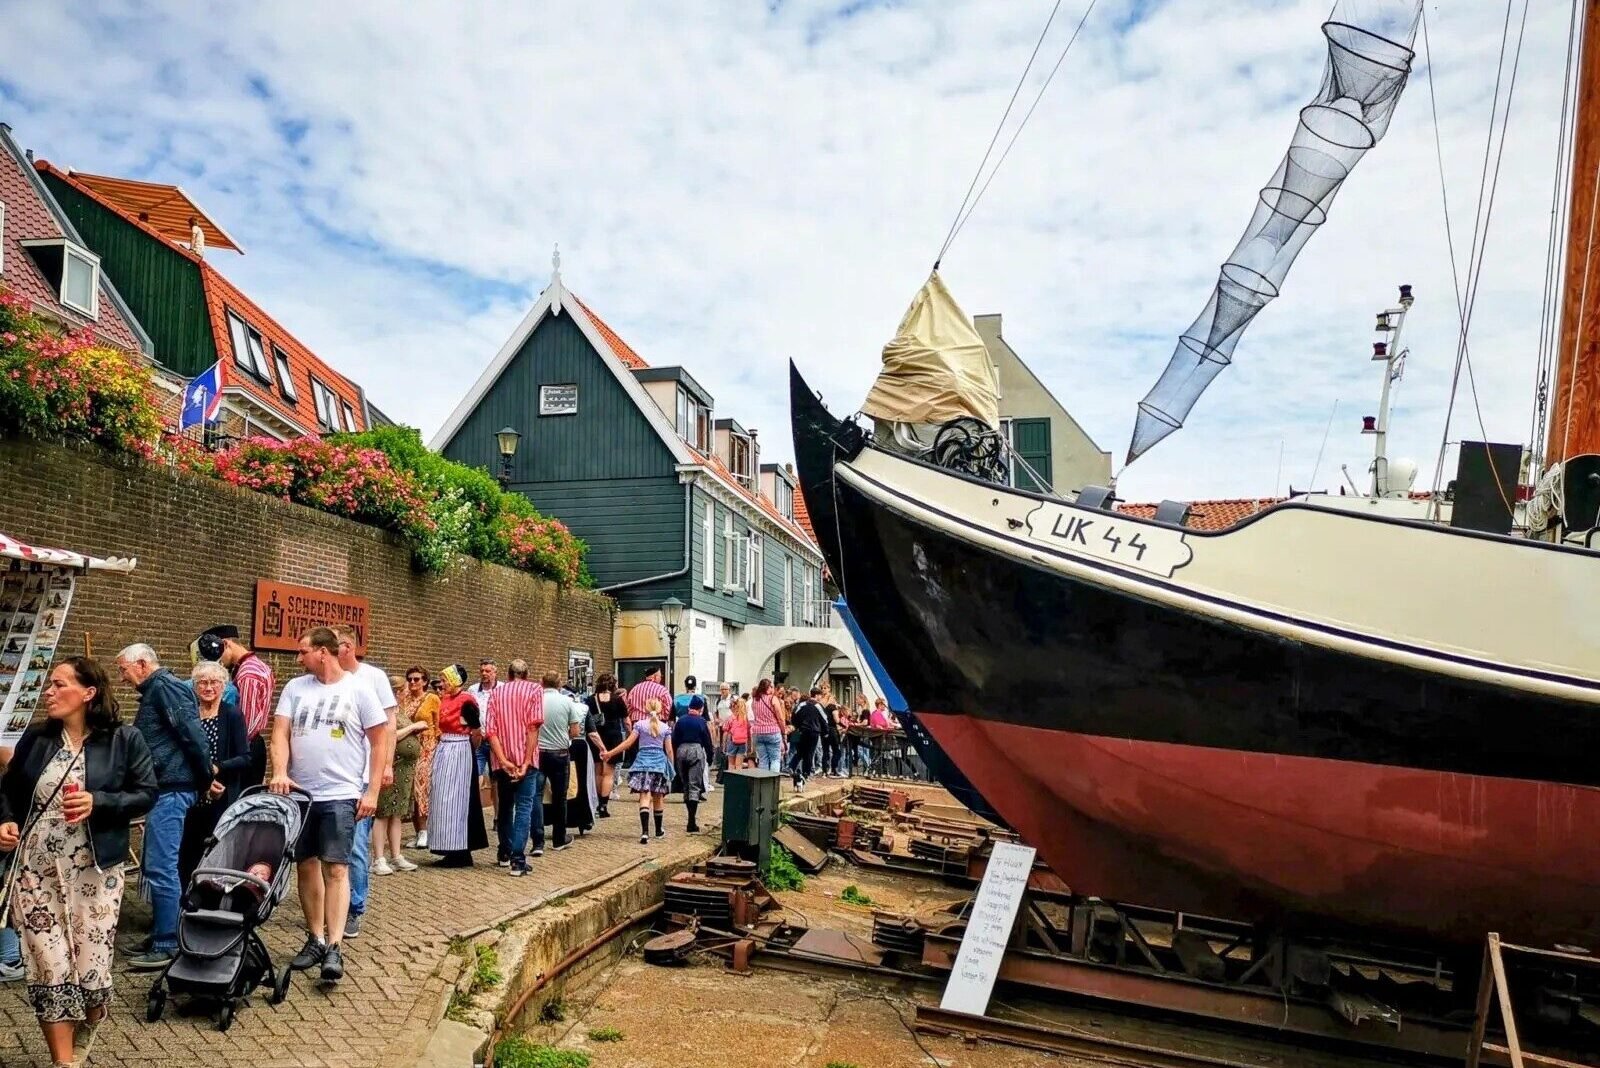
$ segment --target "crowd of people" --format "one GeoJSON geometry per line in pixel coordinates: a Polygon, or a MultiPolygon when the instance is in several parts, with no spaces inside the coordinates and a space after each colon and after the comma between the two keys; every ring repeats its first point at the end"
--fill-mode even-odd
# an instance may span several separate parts
{"type": "Polygon", "coordinates": [[[604,674],[587,695],[573,694],[558,671],[535,678],[526,660],[480,661],[475,683],[461,663],[391,675],[359,655],[359,636],[349,628],[313,628],[298,641],[300,675],[287,681],[274,702],[275,674],[230,625],[218,625],[197,638],[189,680],[180,680],[147,644],[133,644],[116,655],[116,671],[138,696],[131,724],[123,724],[107,672],[91,658],[68,657],[52,669],[43,697],[46,717],[26,730],[12,752],[0,750],[0,983],[23,980],[55,1066],[83,1064],[107,1011],[132,825],[143,818],[140,891],[151,903],[151,931],[127,963],[132,970],[161,971],[175,959],[183,898],[224,811],[249,787],[297,797],[306,810],[293,861],[307,939],[289,966],[334,985],[344,977],[343,943],[360,935],[372,878],[416,872],[403,847],[433,852],[439,867],[466,867],[490,842],[481,798],[487,789],[494,818],[496,863],[512,877],[526,876],[547,846],[564,851],[610,814],[610,800],[625,787],[637,800],[641,846],[665,837],[665,798],[682,790],[689,834],[699,831],[698,810],[725,769],[786,769],[800,789],[811,775],[846,775],[870,759],[856,726],[887,732],[896,726],[883,703],[836,704],[825,687],[804,694],[763,680],[747,694],[721,683],[713,704],[690,675],[674,697],[655,671],[628,690],[604,674]],[[410,844],[401,841],[407,819],[416,829],[410,844]]]}

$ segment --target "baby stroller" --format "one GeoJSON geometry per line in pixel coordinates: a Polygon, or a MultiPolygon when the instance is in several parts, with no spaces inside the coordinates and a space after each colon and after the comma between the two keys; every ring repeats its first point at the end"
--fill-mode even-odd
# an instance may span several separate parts
{"type": "Polygon", "coordinates": [[[268,1001],[276,1006],[286,997],[292,974],[288,968],[277,970],[258,931],[287,893],[295,848],[311,803],[310,796],[298,790],[286,796],[268,793],[263,785],[249,788],[223,813],[185,892],[178,924],[178,949],[175,957],[156,979],[148,994],[146,1019],[152,1023],[162,1018],[169,993],[219,1001],[218,1030],[229,1030],[239,1004],[263,984],[273,988],[268,1001]]]}

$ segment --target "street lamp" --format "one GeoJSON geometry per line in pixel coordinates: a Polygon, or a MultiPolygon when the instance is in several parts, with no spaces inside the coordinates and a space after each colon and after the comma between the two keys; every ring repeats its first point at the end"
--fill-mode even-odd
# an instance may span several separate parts
{"type": "Polygon", "coordinates": [[[501,469],[498,479],[501,488],[504,489],[509,486],[512,463],[517,451],[521,435],[514,428],[507,426],[495,435],[501,462],[501,469]]]}
{"type": "Polygon", "coordinates": [[[676,695],[675,668],[675,647],[678,634],[681,626],[684,604],[675,597],[667,597],[660,606],[664,628],[666,632],[669,650],[668,661],[668,689],[676,695]]]}

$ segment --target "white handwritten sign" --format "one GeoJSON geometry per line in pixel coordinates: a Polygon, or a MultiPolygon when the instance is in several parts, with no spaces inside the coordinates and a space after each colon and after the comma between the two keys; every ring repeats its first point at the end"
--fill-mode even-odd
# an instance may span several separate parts
{"type": "Polygon", "coordinates": [[[1034,862],[1035,851],[1032,847],[1002,842],[994,844],[954,965],[940,1004],[940,1009],[976,1015],[984,1015],[1034,862]]]}
{"type": "Polygon", "coordinates": [[[1112,514],[1044,502],[1027,515],[1027,527],[1031,539],[1060,550],[1093,557],[1166,577],[1190,562],[1194,553],[1183,532],[1123,519],[1112,514]]]}

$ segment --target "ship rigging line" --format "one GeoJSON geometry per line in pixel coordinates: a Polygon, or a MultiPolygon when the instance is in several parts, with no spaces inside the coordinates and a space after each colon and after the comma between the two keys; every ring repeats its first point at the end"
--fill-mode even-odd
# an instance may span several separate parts
{"type": "Polygon", "coordinates": [[[1051,70],[1041,85],[1028,109],[1011,136],[1010,140],[979,190],[947,241],[946,250],[952,244],[974,212],[999,170],[1003,165],[1055,76],[1061,67],[1098,0],[1091,0],[1051,70]]]}
{"type": "MultiPolygon", "coordinates": [[[[977,202],[974,193],[1003,130],[1006,122],[1014,107],[1028,76],[1031,71],[1061,5],[1061,0],[1056,0],[1017,83],[965,194],[957,210],[934,263],[934,270],[938,270],[941,262],[953,241],[963,221],[964,213],[969,213],[969,203],[974,208],[977,202]]],[[[1018,126],[1018,134],[1027,121],[1026,116],[1018,126]]],[[[997,171],[1004,157],[994,166],[997,171]]],[[[1031,116],[1033,110],[1030,106],[1027,116],[1031,116]]],[[[979,191],[976,197],[981,198],[983,192],[979,191]]],[[[1075,30],[1072,40],[1075,40],[1077,35],[1075,30]]],[[[1070,39],[1066,48],[1072,47],[1070,39]]],[[[984,182],[984,189],[987,189],[988,182],[984,182]]],[[[1009,153],[1009,144],[1004,152],[1009,153]]],[[[1060,59],[1055,66],[1060,67],[1060,59]]],[[[1066,56],[1064,49],[1062,59],[1066,56]]],[[[1053,78],[1054,68],[1050,74],[1053,78]]],[[[1014,134],[1011,143],[1015,142],[1014,134]]],[[[991,171],[990,180],[994,177],[991,171]]],[[[1047,77],[1045,85],[1050,81],[1047,77]]]]}
{"type": "MultiPolygon", "coordinates": [[[[1433,499],[1437,502],[1453,411],[1464,366],[1480,432],[1485,441],[1488,437],[1470,357],[1468,340],[1495,201],[1511,106],[1518,72],[1530,0],[1525,0],[1506,90],[1504,110],[1500,106],[1500,86],[1506,75],[1505,60],[1515,0],[1507,0],[1489,127],[1487,134],[1467,270],[1465,297],[1456,259],[1449,213],[1435,94],[1432,62],[1425,3],[1421,6],[1424,47],[1427,51],[1430,99],[1435,101],[1432,113],[1448,250],[1460,324],[1455,365],[1433,483],[1433,499]],[[1497,145],[1495,122],[1498,115],[1500,125],[1497,145]]],[[[1501,482],[1498,471],[1490,465],[1499,495],[1509,510],[1514,512],[1513,496],[1501,482]]]]}

